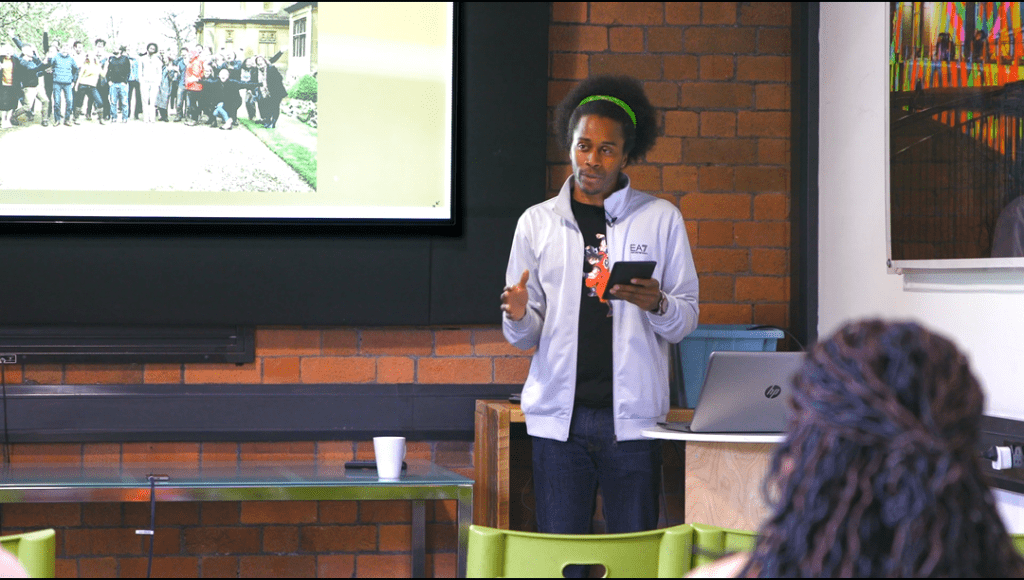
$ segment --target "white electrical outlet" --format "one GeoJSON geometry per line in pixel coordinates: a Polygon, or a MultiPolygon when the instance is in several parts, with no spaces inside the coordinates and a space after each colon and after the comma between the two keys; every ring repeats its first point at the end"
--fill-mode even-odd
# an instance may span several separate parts
{"type": "Polygon", "coordinates": [[[1012,466],[1012,452],[1010,446],[994,446],[995,453],[995,457],[992,461],[992,468],[995,470],[999,470],[1010,469],[1012,466]]]}

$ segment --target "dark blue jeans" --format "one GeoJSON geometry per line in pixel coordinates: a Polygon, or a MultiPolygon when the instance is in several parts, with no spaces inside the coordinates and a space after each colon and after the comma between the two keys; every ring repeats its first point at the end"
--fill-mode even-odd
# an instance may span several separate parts
{"type": "Polygon", "coordinates": [[[76,109],[80,110],[86,96],[88,96],[90,101],[87,110],[87,115],[94,109],[99,111],[99,115],[102,115],[103,103],[99,91],[96,86],[80,85],[78,93],[76,95],[76,99],[78,103],[76,109]]]}
{"type": "Polygon", "coordinates": [[[615,441],[612,409],[592,409],[577,405],[574,410],[567,443],[538,437],[532,438],[534,483],[536,499],[538,530],[546,533],[591,534],[597,489],[601,489],[604,516],[608,533],[623,533],[656,529],[658,524],[660,479],[662,459],[660,440],[615,441]]]}
{"type": "Polygon", "coordinates": [[[73,96],[72,83],[58,83],[53,83],[54,88],[53,95],[54,115],[55,123],[59,123],[63,119],[68,120],[72,117],[73,107],[73,96]]]}
{"type": "Polygon", "coordinates": [[[222,122],[226,123],[231,117],[223,107],[224,103],[222,102],[218,102],[213,112],[214,116],[223,119],[222,122]]]}
{"type": "Polygon", "coordinates": [[[127,122],[130,110],[128,98],[128,83],[109,83],[109,102],[112,120],[116,122],[119,111],[121,114],[122,121],[127,122]]]}

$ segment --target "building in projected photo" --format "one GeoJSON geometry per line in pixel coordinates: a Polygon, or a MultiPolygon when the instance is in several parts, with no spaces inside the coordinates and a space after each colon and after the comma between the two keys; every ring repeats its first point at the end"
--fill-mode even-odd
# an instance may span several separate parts
{"type": "Polygon", "coordinates": [[[197,30],[199,42],[210,46],[214,52],[224,49],[234,50],[242,58],[261,55],[269,59],[280,51],[284,52],[275,64],[288,82],[317,71],[318,2],[201,2],[197,30]]]}
{"type": "Polygon", "coordinates": [[[253,56],[263,56],[269,59],[279,51],[284,50],[284,54],[275,62],[275,66],[284,74],[289,64],[288,44],[289,22],[289,14],[283,8],[293,3],[279,2],[201,2],[199,16],[196,27],[198,42],[211,48],[214,53],[224,50],[234,50],[241,59],[253,56]]]}
{"type": "Polygon", "coordinates": [[[300,2],[291,4],[285,7],[285,11],[289,14],[290,48],[288,68],[286,78],[299,78],[305,75],[315,73],[318,69],[318,2],[300,2]]]}

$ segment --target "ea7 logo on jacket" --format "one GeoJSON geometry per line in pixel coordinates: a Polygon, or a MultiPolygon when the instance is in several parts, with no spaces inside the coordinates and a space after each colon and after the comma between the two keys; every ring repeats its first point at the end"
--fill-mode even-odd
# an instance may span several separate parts
{"type": "Polygon", "coordinates": [[[648,245],[644,244],[630,244],[629,248],[631,254],[647,254],[648,245]]]}

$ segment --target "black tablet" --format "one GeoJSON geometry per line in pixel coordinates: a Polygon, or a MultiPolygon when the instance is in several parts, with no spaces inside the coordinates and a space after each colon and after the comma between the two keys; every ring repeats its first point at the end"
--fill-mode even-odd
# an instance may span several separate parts
{"type": "Polygon", "coordinates": [[[609,278],[602,297],[604,300],[615,299],[619,299],[610,293],[610,289],[618,284],[632,285],[631,279],[648,279],[652,277],[656,265],[656,261],[618,261],[613,266],[609,278]]]}

